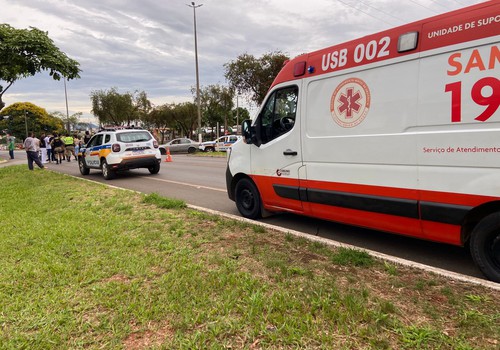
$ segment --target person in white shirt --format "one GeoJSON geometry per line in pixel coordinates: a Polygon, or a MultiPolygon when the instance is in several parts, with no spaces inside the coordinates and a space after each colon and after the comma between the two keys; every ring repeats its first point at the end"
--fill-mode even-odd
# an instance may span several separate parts
{"type": "Polygon", "coordinates": [[[38,154],[40,147],[40,141],[39,139],[35,137],[33,132],[30,132],[28,136],[25,140],[24,143],[24,147],[27,154],[28,166],[29,170],[34,170],[33,163],[34,161],[38,166],[39,168],[44,169],[45,169],[45,167],[40,160],[38,156],[38,154]]]}
{"type": "Polygon", "coordinates": [[[49,163],[51,163],[53,158],[52,152],[52,148],[50,142],[50,136],[48,135],[46,136],[45,137],[45,141],[47,153],[47,159],[49,163]]]}

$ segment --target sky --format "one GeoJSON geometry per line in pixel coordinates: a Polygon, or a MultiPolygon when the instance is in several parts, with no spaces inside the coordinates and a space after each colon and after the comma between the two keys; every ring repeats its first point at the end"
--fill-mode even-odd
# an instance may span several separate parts
{"type": "MultiPolygon", "coordinates": [[[[120,93],[145,91],[153,105],[194,101],[191,89],[196,86],[194,28],[194,12],[189,0],[0,0],[0,23],[6,23],[18,29],[33,27],[46,31],[59,49],[80,63],[81,78],[66,82],[69,115],[82,112],[81,121],[94,121],[90,97],[92,91],[115,89],[120,93]]],[[[224,75],[224,64],[236,60],[239,55],[246,53],[259,57],[266,53],[280,51],[292,57],[407,23],[481,2],[486,0],[246,0],[195,0],[200,88],[214,84],[228,85],[224,75]]],[[[16,102],[31,102],[51,112],[59,111],[66,115],[65,82],[53,80],[46,71],[15,82],[2,98],[7,106],[16,102]]],[[[258,109],[242,96],[237,102],[255,114],[258,109]]]]}

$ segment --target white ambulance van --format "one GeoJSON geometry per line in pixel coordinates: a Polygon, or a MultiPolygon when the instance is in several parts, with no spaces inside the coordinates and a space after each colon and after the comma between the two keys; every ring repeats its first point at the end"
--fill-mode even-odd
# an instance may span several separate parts
{"type": "Polygon", "coordinates": [[[479,268],[491,281],[500,281],[500,1],[489,1],[299,56],[286,63],[272,85],[257,116],[242,123],[244,142],[235,143],[228,156],[227,177],[228,194],[244,217],[257,218],[268,212],[290,212],[455,245],[470,244],[472,255],[479,268]]]}

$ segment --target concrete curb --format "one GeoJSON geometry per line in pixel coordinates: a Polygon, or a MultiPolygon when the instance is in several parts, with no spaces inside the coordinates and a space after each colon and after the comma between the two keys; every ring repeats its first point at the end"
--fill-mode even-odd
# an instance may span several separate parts
{"type": "MultiPolygon", "coordinates": [[[[430,272],[448,278],[452,280],[476,285],[491,289],[500,291],[500,284],[490,281],[457,273],[415,262],[366,249],[308,234],[298,231],[288,229],[277,226],[248,219],[238,216],[198,206],[187,204],[188,208],[242,222],[263,227],[286,234],[291,234],[295,236],[307,239],[311,241],[319,242],[329,246],[355,249],[364,251],[376,258],[399,265],[418,269],[423,271],[430,272]]],[[[99,182],[83,178],[74,177],[67,174],[63,174],[77,179],[94,183],[108,187],[140,194],[145,194],[138,191],[123,188],[108,184],[104,184],[99,182]]]]}
{"type": "Polygon", "coordinates": [[[453,272],[419,263],[388,255],[374,251],[335,241],[297,231],[292,230],[248,219],[234,215],[192,205],[188,205],[189,208],[243,222],[264,227],[270,229],[283,233],[288,234],[307,239],[311,241],[319,242],[329,246],[355,249],[364,251],[376,258],[399,265],[407,267],[415,268],[451,279],[457,281],[473,284],[500,291],[500,284],[490,281],[453,272]]]}

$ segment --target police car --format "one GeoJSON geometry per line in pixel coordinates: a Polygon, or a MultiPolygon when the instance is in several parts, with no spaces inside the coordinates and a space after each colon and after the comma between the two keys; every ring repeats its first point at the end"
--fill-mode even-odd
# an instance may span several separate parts
{"type": "Polygon", "coordinates": [[[219,138],[213,141],[209,141],[201,143],[199,147],[199,150],[206,152],[223,151],[227,151],[228,147],[229,148],[236,142],[242,138],[242,136],[238,135],[227,135],[225,136],[219,137],[219,138]]]}
{"type": "Polygon", "coordinates": [[[118,171],[141,168],[147,168],[151,174],[156,174],[160,171],[161,155],[158,147],[158,143],[154,138],[149,131],[141,129],[106,129],[100,131],[93,136],[86,145],[82,146],[78,154],[78,158],[79,168],[82,175],[88,175],[91,169],[101,169],[105,180],[113,179],[118,171]]]}

